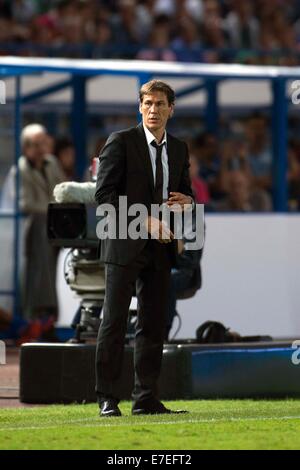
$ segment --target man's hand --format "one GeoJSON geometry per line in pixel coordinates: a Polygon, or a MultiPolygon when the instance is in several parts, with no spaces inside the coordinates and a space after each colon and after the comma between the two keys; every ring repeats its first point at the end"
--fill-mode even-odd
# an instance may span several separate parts
{"type": "Polygon", "coordinates": [[[190,197],[178,192],[170,192],[170,196],[167,202],[166,203],[170,210],[177,212],[190,208],[194,200],[190,197]],[[188,207],[183,207],[186,206],[188,207]]]}
{"type": "Polygon", "coordinates": [[[184,243],[182,239],[179,239],[177,242],[177,250],[179,255],[181,255],[183,253],[184,249],[184,243]]]}
{"type": "Polygon", "coordinates": [[[149,234],[151,234],[151,237],[155,239],[161,243],[169,243],[174,239],[174,235],[165,222],[150,216],[146,219],[146,228],[149,234]]]}

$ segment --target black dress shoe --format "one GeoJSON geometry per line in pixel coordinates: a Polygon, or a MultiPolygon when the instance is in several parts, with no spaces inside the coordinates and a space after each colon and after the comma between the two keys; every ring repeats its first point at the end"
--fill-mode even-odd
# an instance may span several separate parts
{"type": "Polygon", "coordinates": [[[119,409],[116,401],[112,399],[107,399],[102,402],[100,406],[100,417],[110,417],[121,416],[121,413],[120,409],[119,409]]]}
{"type": "Polygon", "coordinates": [[[165,407],[161,402],[157,400],[154,401],[146,401],[139,404],[139,403],[134,404],[133,408],[132,409],[132,414],[135,415],[145,415],[166,414],[183,414],[188,412],[184,410],[171,410],[165,407]]]}

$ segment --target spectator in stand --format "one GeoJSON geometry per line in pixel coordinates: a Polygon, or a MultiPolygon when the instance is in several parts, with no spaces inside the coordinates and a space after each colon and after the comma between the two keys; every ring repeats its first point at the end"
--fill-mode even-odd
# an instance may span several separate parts
{"type": "MultiPolygon", "coordinates": [[[[282,6],[281,4],[280,6],[281,0],[256,0],[256,15],[260,22],[261,21],[270,19],[271,15],[278,9],[283,7],[282,6]]],[[[287,2],[284,0],[284,4],[285,3],[287,2]]]]}
{"type": "Polygon", "coordinates": [[[1,16],[5,18],[11,19],[12,17],[12,2],[11,2],[8,0],[0,0],[0,6],[1,16]]]}
{"type": "Polygon", "coordinates": [[[272,205],[270,195],[263,189],[252,188],[251,184],[251,180],[249,176],[246,172],[239,170],[232,170],[228,177],[228,186],[227,197],[217,204],[217,210],[223,212],[266,212],[272,210],[272,205]]]}
{"type": "Polygon", "coordinates": [[[176,54],[177,60],[183,62],[202,62],[202,58],[201,47],[202,46],[199,29],[197,23],[193,19],[185,17],[181,20],[178,26],[179,26],[178,34],[172,42],[171,45],[174,50],[176,54]]]}
{"type": "Polygon", "coordinates": [[[82,25],[82,30],[84,38],[84,41],[90,42],[94,41],[96,21],[97,16],[101,15],[101,6],[99,11],[98,0],[91,0],[89,1],[84,1],[79,2],[78,7],[78,12],[81,19],[82,25]]]}
{"type": "Polygon", "coordinates": [[[75,177],[75,149],[72,140],[67,137],[61,137],[56,140],[54,150],[54,154],[58,159],[62,168],[63,172],[65,176],[65,181],[74,181],[75,177]]]}
{"type": "Polygon", "coordinates": [[[28,55],[32,56],[39,55],[37,56],[46,55],[50,46],[54,47],[57,36],[57,32],[54,24],[51,18],[44,15],[34,19],[31,24],[30,34],[31,38],[31,43],[29,47],[28,55]],[[32,43],[34,47],[30,47],[32,43]]]}
{"type": "Polygon", "coordinates": [[[47,236],[47,217],[48,203],[52,200],[53,190],[55,185],[64,181],[64,176],[55,157],[46,153],[48,145],[47,133],[45,128],[37,123],[24,127],[21,136],[23,155],[19,160],[19,168],[21,181],[20,194],[20,209],[27,215],[25,233],[25,263],[23,285],[23,292],[24,296],[23,309],[24,315],[28,318],[33,319],[50,316],[57,317],[58,313],[56,290],[56,274],[57,250],[50,246],[47,236]]]}
{"type": "Polygon", "coordinates": [[[137,45],[142,44],[145,38],[143,37],[144,33],[140,27],[140,23],[139,12],[136,8],[136,0],[119,0],[118,5],[119,9],[117,14],[113,15],[111,22],[113,41],[119,48],[122,47],[124,57],[130,58],[134,57],[137,45]]]}
{"type": "Polygon", "coordinates": [[[140,23],[140,29],[142,34],[141,41],[146,44],[149,40],[150,35],[153,29],[153,25],[157,16],[161,16],[155,12],[155,8],[156,0],[144,0],[146,1],[139,2],[136,6],[136,14],[139,19],[140,23]]]}
{"type": "Polygon", "coordinates": [[[190,153],[190,166],[189,170],[192,188],[194,195],[196,203],[203,204],[210,204],[210,198],[209,189],[207,183],[199,176],[200,170],[200,165],[198,160],[196,156],[190,153]]]}
{"type": "Polygon", "coordinates": [[[95,25],[94,39],[94,43],[93,58],[109,58],[113,56],[113,49],[111,44],[112,38],[112,33],[109,22],[103,19],[98,19],[95,25]]]}
{"type": "Polygon", "coordinates": [[[13,19],[17,22],[21,24],[25,24],[31,21],[34,16],[38,13],[37,4],[38,3],[31,0],[13,0],[15,1],[9,3],[11,3],[11,11],[13,19]]]}
{"type": "Polygon", "coordinates": [[[156,0],[154,10],[156,14],[164,14],[176,19],[181,18],[187,17],[192,18],[199,23],[201,19],[202,15],[203,7],[203,1],[201,0],[156,0]]]}
{"type": "Polygon", "coordinates": [[[278,59],[278,65],[284,65],[289,66],[296,65],[296,59],[293,55],[293,52],[296,48],[296,34],[287,18],[286,13],[282,10],[276,10],[272,15],[271,22],[273,30],[274,35],[278,40],[280,49],[280,53],[278,59]]]}
{"type": "Polygon", "coordinates": [[[288,19],[288,15],[286,10],[275,7],[262,2],[262,10],[259,14],[261,28],[261,32],[259,36],[259,46],[262,50],[264,54],[261,60],[262,63],[266,65],[294,65],[300,62],[294,54],[297,47],[297,25],[292,26],[291,20],[288,19]]]}
{"type": "Polygon", "coordinates": [[[213,63],[217,62],[221,59],[222,55],[215,50],[210,49],[222,49],[226,47],[227,43],[224,32],[222,15],[221,14],[221,8],[219,2],[216,0],[207,0],[204,4],[203,15],[201,27],[202,27],[202,32],[204,47],[208,49],[204,53],[204,61],[206,62],[213,63]]]}
{"type": "MultiPolygon", "coordinates": [[[[5,43],[3,45],[8,42],[13,40],[13,36],[12,21],[8,16],[4,15],[3,16],[3,12],[1,12],[0,21],[0,52],[2,49],[1,43],[5,43]]],[[[3,50],[3,53],[5,53],[5,50],[3,50]]]]}
{"type": "Polygon", "coordinates": [[[274,35],[271,25],[266,22],[261,24],[261,29],[259,37],[259,47],[263,54],[260,59],[260,63],[263,65],[276,65],[277,59],[274,54],[278,50],[279,46],[277,38],[274,35]]]}
{"type": "Polygon", "coordinates": [[[216,137],[212,134],[208,132],[205,132],[195,139],[193,146],[193,152],[197,158],[200,166],[199,175],[207,183],[209,191],[212,201],[217,200],[224,196],[220,186],[219,176],[220,172],[220,167],[219,146],[216,137]]]}
{"type": "Polygon", "coordinates": [[[172,61],[176,61],[176,54],[170,48],[170,41],[171,25],[169,17],[162,15],[156,18],[154,22],[153,28],[150,36],[149,43],[149,47],[140,50],[135,59],[146,60],[155,60],[172,61]]]}
{"type": "Polygon", "coordinates": [[[256,187],[270,191],[272,186],[272,153],[270,145],[266,118],[261,113],[255,113],[247,119],[245,127],[246,149],[246,155],[253,177],[253,182],[256,187]]]}
{"type": "Polygon", "coordinates": [[[63,31],[65,24],[70,19],[76,17],[80,14],[79,11],[79,2],[76,0],[63,0],[58,2],[53,9],[51,9],[47,12],[47,16],[54,18],[55,23],[60,35],[63,35],[63,31]]]}
{"type": "Polygon", "coordinates": [[[71,16],[65,17],[62,26],[62,33],[60,41],[62,50],[64,55],[71,58],[81,58],[84,54],[85,48],[87,45],[87,41],[86,37],[84,33],[84,22],[78,11],[78,14],[71,16]]]}
{"type": "Polygon", "coordinates": [[[219,179],[221,189],[225,194],[228,193],[230,184],[231,176],[232,171],[240,171],[246,173],[251,181],[253,176],[247,157],[246,144],[243,142],[236,141],[232,139],[228,139],[222,143],[221,154],[221,161],[219,179]]]}
{"type": "Polygon", "coordinates": [[[248,0],[232,0],[232,11],[227,16],[224,21],[224,27],[228,38],[229,46],[234,49],[253,49],[258,47],[259,23],[253,13],[253,2],[248,0]]]}
{"type": "Polygon", "coordinates": [[[289,194],[289,210],[294,211],[300,209],[300,163],[298,155],[299,148],[299,144],[295,142],[290,142],[288,150],[288,172],[289,194]]]}
{"type": "Polygon", "coordinates": [[[48,133],[46,134],[45,143],[45,154],[52,155],[54,155],[55,143],[55,139],[53,136],[48,133]]]}

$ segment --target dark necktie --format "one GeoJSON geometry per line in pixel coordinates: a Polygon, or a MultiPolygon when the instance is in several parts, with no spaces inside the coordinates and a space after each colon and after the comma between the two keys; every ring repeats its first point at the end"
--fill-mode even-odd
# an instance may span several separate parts
{"type": "Polygon", "coordinates": [[[160,145],[158,145],[155,141],[151,141],[151,145],[156,148],[156,166],[155,181],[154,198],[154,202],[157,204],[162,204],[163,200],[163,174],[162,159],[161,159],[163,147],[164,147],[164,143],[160,145]]]}

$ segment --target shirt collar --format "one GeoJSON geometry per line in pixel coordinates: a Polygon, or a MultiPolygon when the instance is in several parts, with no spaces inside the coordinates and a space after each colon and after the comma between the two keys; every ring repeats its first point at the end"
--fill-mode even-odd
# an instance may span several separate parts
{"type": "MultiPolygon", "coordinates": [[[[145,133],[148,146],[155,140],[156,142],[156,139],[153,134],[149,131],[147,127],[143,124],[144,131],[145,133]]],[[[166,146],[167,144],[167,135],[166,130],[163,137],[163,138],[159,145],[165,144],[166,146]]]]}
{"type": "MultiPolygon", "coordinates": [[[[42,167],[46,167],[50,162],[51,158],[50,155],[45,155],[45,156],[43,160],[42,167]]],[[[36,165],[30,160],[25,156],[27,162],[30,167],[34,169],[36,168],[36,165]]]]}

